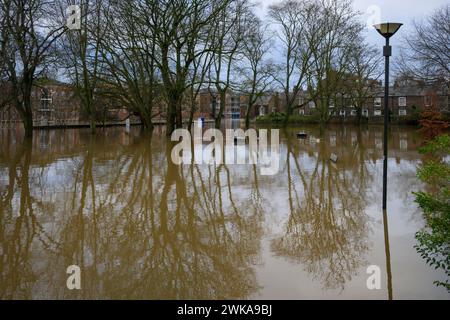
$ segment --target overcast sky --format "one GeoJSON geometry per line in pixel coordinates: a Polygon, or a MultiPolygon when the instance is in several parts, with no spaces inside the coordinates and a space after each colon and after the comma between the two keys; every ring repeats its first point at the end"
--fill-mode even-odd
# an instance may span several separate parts
{"type": "MultiPolygon", "coordinates": [[[[363,19],[368,20],[372,17],[375,10],[379,10],[382,22],[388,21],[405,23],[403,28],[399,31],[398,36],[400,36],[408,31],[408,27],[413,19],[423,19],[430,14],[436,9],[450,2],[448,0],[353,0],[355,9],[365,14],[363,19]]],[[[382,46],[385,40],[374,30],[369,30],[367,34],[368,40],[370,43],[382,46]]],[[[276,0],[259,0],[260,4],[260,14],[264,15],[266,9],[270,4],[280,2],[276,0]]],[[[395,43],[395,38],[393,38],[393,42],[395,43]]]]}

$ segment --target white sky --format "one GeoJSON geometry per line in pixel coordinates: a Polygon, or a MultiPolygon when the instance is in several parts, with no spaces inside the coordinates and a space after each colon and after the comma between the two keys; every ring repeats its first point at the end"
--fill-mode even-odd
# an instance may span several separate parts
{"type": "MultiPolygon", "coordinates": [[[[395,37],[401,37],[404,33],[408,31],[408,27],[414,19],[422,19],[433,12],[436,9],[444,5],[449,3],[450,0],[353,0],[355,9],[365,14],[363,19],[368,20],[371,15],[367,11],[374,6],[377,6],[381,15],[381,22],[390,21],[404,23],[404,25],[397,35],[391,40],[395,44],[395,37]]],[[[370,43],[382,46],[384,43],[384,39],[374,30],[369,30],[367,36],[370,43]]],[[[257,0],[260,4],[260,13],[263,17],[269,4],[281,2],[277,0],[257,0]]]]}

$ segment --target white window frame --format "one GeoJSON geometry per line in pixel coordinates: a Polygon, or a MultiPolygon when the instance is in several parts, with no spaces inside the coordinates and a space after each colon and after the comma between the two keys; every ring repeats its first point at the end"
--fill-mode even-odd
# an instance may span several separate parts
{"type": "Polygon", "coordinates": [[[399,97],[398,99],[398,103],[399,107],[406,107],[407,105],[407,98],[405,97],[399,97]]]}
{"type": "Polygon", "coordinates": [[[399,109],[399,116],[407,116],[407,110],[405,109],[399,109]]]}
{"type": "Polygon", "coordinates": [[[315,109],[316,107],[316,105],[314,101],[310,101],[308,105],[310,109],[315,109]]]}
{"type": "Polygon", "coordinates": [[[374,106],[377,107],[381,107],[382,105],[382,98],[380,97],[378,97],[374,99],[374,106]]]}
{"type": "Polygon", "coordinates": [[[379,109],[375,110],[374,111],[374,116],[382,116],[382,111],[379,109]]]}

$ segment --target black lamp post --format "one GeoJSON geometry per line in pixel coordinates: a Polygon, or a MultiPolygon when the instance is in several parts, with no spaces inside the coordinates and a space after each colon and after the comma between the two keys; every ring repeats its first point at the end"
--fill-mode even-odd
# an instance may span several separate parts
{"type": "Polygon", "coordinates": [[[383,51],[385,58],[385,87],[384,110],[384,160],[383,183],[383,210],[387,210],[387,182],[388,160],[388,134],[389,112],[390,111],[389,106],[389,60],[392,53],[392,48],[390,45],[389,40],[400,28],[404,24],[398,23],[383,23],[374,26],[377,31],[386,39],[386,44],[383,51]]]}

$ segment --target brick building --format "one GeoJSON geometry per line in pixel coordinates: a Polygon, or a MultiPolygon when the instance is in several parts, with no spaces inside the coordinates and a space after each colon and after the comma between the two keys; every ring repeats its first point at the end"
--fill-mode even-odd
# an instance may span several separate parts
{"type": "MultiPolygon", "coordinates": [[[[80,101],[76,98],[72,88],[68,85],[54,81],[47,81],[45,82],[34,86],[31,95],[31,100],[33,111],[33,121],[35,126],[44,125],[61,125],[81,120],[80,101]]],[[[21,122],[20,117],[13,105],[10,104],[0,109],[0,122],[4,124],[7,123],[16,123],[21,122]]]]}
{"type": "MultiPolygon", "coordinates": [[[[32,89],[31,98],[31,102],[33,110],[33,123],[35,127],[44,126],[62,126],[78,124],[86,122],[88,118],[81,108],[81,102],[71,85],[48,79],[40,79],[32,89]]],[[[95,101],[97,113],[97,118],[101,120],[114,121],[126,118],[128,115],[128,111],[120,107],[114,106],[112,102],[106,99],[95,101]]],[[[0,125],[8,125],[22,122],[19,115],[12,104],[8,104],[0,109],[0,125]]],[[[7,89],[6,83],[0,90],[3,94],[7,89]]]]}
{"type": "MultiPolygon", "coordinates": [[[[81,109],[81,104],[70,85],[50,80],[46,80],[33,88],[32,97],[34,124],[38,126],[55,125],[66,125],[82,122],[86,120],[81,109]]],[[[450,106],[449,91],[447,87],[431,87],[420,81],[404,77],[398,79],[390,89],[390,97],[391,119],[395,122],[417,118],[421,110],[431,106],[436,106],[446,114],[450,114],[450,106]]],[[[378,82],[371,89],[361,109],[361,116],[374,123],[383,121],[384,103],[384,87],[378,82]]],[[[251,119],[277,112],[284,112],[284,93],[268,92],[256,100],[255,105],[250,114],[251,119]]],[[[358,115],[358,111],[352,104],[352,99],[343,94],[337,96],[330,102],[328,110],[331,118],[331,122],[342,122],[355,120],[358,115]]],[[[195,114],[195,119],[202,117],[211,118],[219,114],[220,104],[220,98],[216,91],[204,88],[199,94],[197,100],[197,110],[195,114]]],[[[249,97],[231,91],[226,94],[224,114],[224,119],[244,119],[249,97]]],[[[98,107],[98,112],[106,112],[100,116],[110,121],[119,121],[124,119],[129,115],[127,110],[117,106],[113,106],[111,101],[97,101],[98,107]]],[[[301,91],[295,101],[295,107],[294,114],[302,116],[311,116],[318,113],[316,102],[310,101],[307,91],[301,91]]],[[[0,109],[0,124],[20,122],[20,118],[12,105],[0,109]]],[[[155,121],[164,121],[166,105],[163,101],[159,101],[157,107],[159,111],[155,121]]],[[[186,105],[183,108],[183,118],[188,119],[190,106],[186,105]]],[[[5,96],[8,88],[3,85],[0,90],[5,96]]]]}

